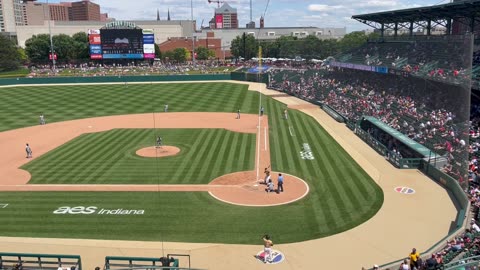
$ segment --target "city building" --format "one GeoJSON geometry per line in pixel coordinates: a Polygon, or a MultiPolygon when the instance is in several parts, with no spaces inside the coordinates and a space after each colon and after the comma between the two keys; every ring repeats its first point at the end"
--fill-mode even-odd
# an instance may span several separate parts
{"type": "MultiPolygon", "coordinates": [[[[195,43],[195,47],[197,48],[201,46],[209,49],[210,50],[214,51],[215,55],[214,58],[219,59],[223,59],[231,57],[230,50],[224,50],[221,46],[221,39],[215,37],[215,33],[211,31],[207,31],[205,34],[205,37],[200,38],[196,38],[195,43]]],[[[161,52],[172,51],[177,48],[185,48],[192,53],[193,43],[191,37],[180,38],[175,36],[174,38],[170,38],[166,41],[160,44],[159,43],[159,47],[161,52]]]]}
{"type": "MultiPolygon", "coordinates": [[[[206,39],[207,33],[212,32],[216,38],[221,39],[221,44],[222,50],[230,50],[232,40],[233,40],[238,36],[245,34],[254,36],[258,40],[273,41],[282,36],[292,36],[298,38],[304,38],[310,35],[313,35],[320,39],[341,39],[346,33],[346,28],[330,28],[308,27],[269,27],[265,28],[260,28],[251,29],[247,28],[229,29],[203,29],[201,32],[195,33],[197,39],[206,39]]],[[[260,26],[262,27],[263,23],[261,21],[260,26]]]]}
{"type": "Polygon", "coordinates": [[[22,0],[0,0],[0,32],[7,32],[12,33],[16,32],[16,26],[24,25],[23,14],[22,4],[22,0]]]}
{"type": "Polygon", "coordinates": [[[209,25],[211,29],[234,29],[238,28],[238,17],[237,10],[236,8],[232,8],[228,3],[224,3],[221,7],[215,9],[214,17],[213,18],[209,23],[209,25]]]}
{"type": "MultiPolygon", "coordinates": [[[[181,37],[192,37],[195,27],[195,22],[190,20],[169,20],[171,21],[163,20],[159,21],[155,20],[144,20],[140,21],[131,21],[139,27],[143,29],[151,29],[154,31],[155,43],[158,44],[168,40],[168,38],[181,37]]],[[[106,22],[98,21],[50,21],[52,35],[65,34],[70,36],[78,32],[83,32],[87,33],[89,29],[99,29],[105,26],[106,22]]],[[[42,25],[33,25],[17,26],[16,32],[19,46],[24,47],[25,45],[25,41],[34,35],[45,34],[49,34],[48,21],[44,21],[42,25]]]]}
{"type": "Polygon", "coordinates": [[[75,21],[101,21],[100,9],[99,5],[88,0],[85,0],[77,2],[72,2],[71,5],[71,14],[72,16],[70,20],[75,21]]]}
{"type": "Polygon", "coordinates": [[[22,6],[24,25],[39,25],[43,24],[44,20],[49,20],[47,19],[58,21],[70,21],[69,11],[69,7],[65,3],[53,4],[49,4],[38,2],[32,1],[28,1],[30,2],[25,2],[22,6]]]}

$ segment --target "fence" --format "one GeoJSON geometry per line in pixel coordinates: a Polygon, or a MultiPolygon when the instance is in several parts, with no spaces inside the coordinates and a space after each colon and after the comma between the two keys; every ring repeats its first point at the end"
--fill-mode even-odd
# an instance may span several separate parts
{"type": "Polygon", "coordinates": [[[231,74],[212,74],[210,75],[176,75],[154,76],[121,76],[87,77],[52,77],[30,78],[25,77],[19,78],[0,79],[0,84],[5,86],[10,85],[46,84],[78,83],[114,83],[137,82],[149,82],[172,81],[206,81],[227,80],[231,80],[231,74]]]}
{"type": "Polygon", "coordinates": [[[41,269],[50,270],[48,269],[56,270],[60,267],[64,268],[68,267],[77,270],[82,270],[82,265],[80,256],[76,255],[43,254],[14,253],[0,253],[0,269],[18,269],[18,268],[26,270],[33,269],[41,269]]]}
{"type": "Polygon", "coordinates": [[[167,257],[150,258],[152,257],[131,257],[109,256],[105,257],[105,261],[104,270],[122,270],[145,269],[145,270],[152,269],[157,269],[180,270],[195,270],[192,268],[190,268],[190,255],[186,254],[167,254],[167,257]],[[179,259],[173,257],[186,257],[188,262],[188,267],[179,267],[179,259]]]}

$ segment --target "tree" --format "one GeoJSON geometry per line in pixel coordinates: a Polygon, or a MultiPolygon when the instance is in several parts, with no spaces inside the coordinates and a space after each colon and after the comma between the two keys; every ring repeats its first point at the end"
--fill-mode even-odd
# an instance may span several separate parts
{"type": "Polygon", "coordinates": [[[319,59],[325,59],[330,56],[333,56],[339,53],[339,49],[337,40],[335,39],[326,39],[324,40],[320,40],[320,44],[319,46],[320,50],[319,55],[318,54],[319,59]]]}
{"type": "Polygon", "coordinates": [[[276,58],[280,57],[278,55],[279,50],[278,49],[278,43],[276,42],[267,41],[263,41],[258,44],[262,47],[262,57],[276,58]]]}
{"type": "Polygon", "coordinates": [[[174,60],[174,56],[173,51],[166,51],[166,52],[162,54],[163,60],[167,60],[170,61],[174,60]]]}
{"type": "Polygon", "coordinates": [[[45,34],[41,34],[39,35],[35,35],[25,41],[25,49],[26,53],[30,60],[34,63],[43,63],[47,61],[48,61],[48,56],[50,48],[50,46],[49,35],[45,34]]]}
{"type": "Polygon", "coordinates": [[[58,57],[58,61],[64,61],[68,62],[68,61],[76,58],[77,57],[77,53],[75,49],[74,42],[73,38],[65,34],[61,34],[53,36],[53,44],[54,50],[58,57]]]}
{"type": "Polygon", "coordinates": [[[279,38],[277,38],[275,42],[277,43],[278,51],[278,56],[281,58],[293,58],[298,55],[298,47],[299,43],[297,38],[296,37],[288,36],[282,36],[279,38]]]}
{"type": "Polygon", "coordinates": [[[0,72],[7,71],[15,70],[19,68],[20,62],[20,55],[15,44],[12,40],[5,36],[0,34],[0,72]]]}
{"type": "Polygon", "coordinates": [[[158,45],[159,44],[154,44],[155,50],[155,58],[163,59],[162,58],[162,54],[158,45]]]}
{"type": "Polygon", "coordinates": [[[245,60],[249,60],[257,55],[258,48],[257,43],[254,36],[249,34],[244,33],[243,35],[239,36],[237,36],[233,41],[232,39],[231,48],[231,52],[234,57],[237,58],[243,57],[245,60]]]}
{"type": "Polygon", "coordinates": [[[361,46],[367,42],[368,38],[364,31],[358,31],[354,32],[353,32],[346,35],[340,40],[339,45],[340,48],[342,52],[346,52],[350,50],[361,46]]]}
{"type": "Polygon", "coordinates": [[[205,47],[201,46],[200,46],[196,48],[195,51],[197,54],[197,59],[200,60],[206,60],[210,58],[212,56],[211,52],[213,52],[213,56],[215,52],[211,51],[205,47]]]}
{"type": "Polygon", "coordinates": [[[309,60],[315,58],[319,58],[320,50],[320,43],[319,39],[315,36],[314,35],[310,35],[303,39],[302,39],[300,43],[299,54],[307,60],[309,60]]]}
{"type": "Polygon", "coordinates": [[[18,47],[17,46],[18,55],[19,53],[19,58],[22,63],[22,64],[26,64],[28,61],[28,57],[26,53],[24,48],[18,47]]]}
{"type": "Polygon", "coordinates": [[[186,61],[187,57],[187,50],[184,48],[177,48],[173,50],[173,59],[179,63],[182,63],[186,61]]]}
{"type": "Polygon", "coordinates": [[[79,32],[77,33],[76,33],[72,36],[74,47],[76,54],[72,59],[82,60],[89,59],[90,55],[89,54],[89,44],[88,35],[84,32],[79,32]]]}

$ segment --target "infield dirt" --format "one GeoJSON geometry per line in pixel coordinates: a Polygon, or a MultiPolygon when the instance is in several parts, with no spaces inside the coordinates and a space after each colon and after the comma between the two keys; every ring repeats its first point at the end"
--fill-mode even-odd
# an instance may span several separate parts
{"type": "MultiPolygon", "coordinates": [[[[70,254],[81,254],[85,269],[92,269],[103,264],[105,256],[131,256],[156,257],[169,253],[184,253],[192,256],[192,267],[208,269],[269,269],[273,267],[277,269],[359,269],[363,266],[368,267],[404,258],[414,246],[421,251],[430,247],[449,232],[451,222],[455,220],[456,210],[446,190],[441,187],[416,170],[398,170],[355,135],[343,124],[336,122],[319,108],[298,99],[278,92],[264,89],[266,85],[251,83],[250,90],[259,91],[274,98],[315,118],[330,135],[352,156],[383,190],[385,199],[382,207],[376,215],[366,222],[348,231],[328,237],[297,243],[275,245],[275,249],[282,251],[286,257],[286,261],[274,266],[264,265],[255,260],[252,256],[262,249],[260,238],[258,245],[235,245],[156,242],[114,241],[92,240],[20,238],[0,237],[0,249],[12,252],[20,252],[70,254]],[[394,191],[396,186],[407,186],[416,190],[416,194],[410,195],[401,194],[394,191]]],[[[8,163],[11,168],[17,168],[24,159],[22,148],[27,141],[20,141],[18,145],[4,145],[9,147],[5,153],[18,153],[18,157],[2,160],[0,164],[8,163]]],[[[45,152],[46,148],[41,140],[31,135],[34,156],[45,152]]],[[[12,172],[15,177],[25,184],[29,177],[25,172],[12,172]]],[[[19,184],[18,180],[9,177],[9,184],[19,184]]],[[[7,139],[14,139],[13,135],[0,139],[1,144],[7,139]]],[[[73,135],[65,136],[61,141],[69,141],[73,135]]],[[[256,124],[249,126],[252,132],[256,132],[256,124]]],[[[88,124],[81,129],[88,132],[88,124]]],[[[92,124],[95,129],[100,128],[92,124]]]]}

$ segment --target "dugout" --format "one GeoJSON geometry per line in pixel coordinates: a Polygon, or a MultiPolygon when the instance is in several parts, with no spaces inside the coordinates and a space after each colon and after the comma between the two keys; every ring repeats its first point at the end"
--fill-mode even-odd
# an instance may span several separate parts
{"type": "Polygon", "coordinates": [[[369,116],[363,116],[357,123],[355,131],[357,135],[358,135],[378,152],[386,157],[391,163],[400,168],[418,168],[422,160],[428,160],[439,156],[426,147],[418,143],[412,139],[387,125],[377,118],[369,116]]]}

